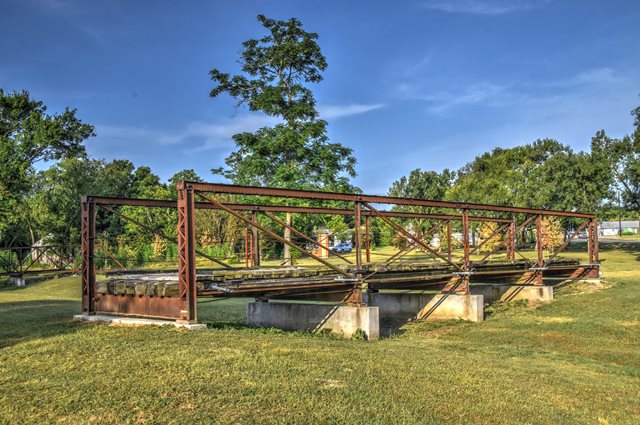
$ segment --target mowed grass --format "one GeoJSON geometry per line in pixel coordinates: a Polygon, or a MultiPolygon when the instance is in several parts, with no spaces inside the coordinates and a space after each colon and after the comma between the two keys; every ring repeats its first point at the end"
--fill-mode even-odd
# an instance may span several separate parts
{"type": "Polygon", "coordinates": [[[486,322],[475,324],[456,321],[406,324],[401,335],[373,342],[241,327],[243,300],[217,301],[198,305],[201,318],[212,325],[207,331],[189,332],[153,327],[127,328],[71,322],[70,317],[79,310],[79,278],[56,279],[21,289],[0,290],[0,423],[381,423],[556,424],[561,423],[640,424],[640,264],[636,245],[620,243],[602,245],[603,268],[608,281],[604,286],[572,285],[561,288],[554,303],[532,307],[519,303],[491,306],[486,322]]]}

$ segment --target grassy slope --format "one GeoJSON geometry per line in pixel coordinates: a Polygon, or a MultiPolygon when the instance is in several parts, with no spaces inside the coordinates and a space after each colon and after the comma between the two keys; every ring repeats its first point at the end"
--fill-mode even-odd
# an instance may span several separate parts
{"type": "MultiPolygon", "coordinates": [[[[220,325],[201,333],[155,328],[121,328],[70,322],[70,315],[79,310],[79,284],[76,278],[59,279],[22,289],[0,291],[0,423],[36,422],[91,423],[295,422],[428,423],[640,423],[640,290],[640,267],[634,245],[606,245],[617,250],[603,252],[609,287],[599,290],[574,286],[562,288],[556,302],[534,309],[521,305],[494,307],[488,320],[480,324],[456,323],[419,323],[406,326],[404,335],[372,343],[319,336],[220,325]]],[[[199,313],[208,321],[238,321],[243,307],[238,300],[201,304],[199,313]]]]}

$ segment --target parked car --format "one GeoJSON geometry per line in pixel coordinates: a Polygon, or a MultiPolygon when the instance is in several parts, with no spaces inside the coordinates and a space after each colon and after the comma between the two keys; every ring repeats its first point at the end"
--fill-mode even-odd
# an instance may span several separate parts
{"type": "Polygon", "coordinates": [[[353,248],[351,243],[347,242],[343,242],[333,246],[331,249],[333,252],[340,253],[346,253],[351,252],[353,248]]]}

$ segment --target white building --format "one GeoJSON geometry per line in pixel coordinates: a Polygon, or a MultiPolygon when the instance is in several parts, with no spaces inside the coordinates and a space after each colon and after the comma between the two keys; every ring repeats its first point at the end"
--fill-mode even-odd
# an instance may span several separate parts
{"type": "Polygon", "coordinates": [[[621,228],[623,233],[639,233],[640,227],[640,221],[602,221],[599,226],[599,234],[603,236],[607,236],[618,235],[621,228]]]}

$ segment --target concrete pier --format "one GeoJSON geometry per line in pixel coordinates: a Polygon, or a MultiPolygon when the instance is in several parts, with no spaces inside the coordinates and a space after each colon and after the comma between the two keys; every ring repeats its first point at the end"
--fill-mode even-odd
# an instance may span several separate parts
{"type": "Polygon", "coordinates": [[[369,306],[377,306],[380,310],[380,316],[402,319],[435,320],[458,319],[479,322],[484,318],[483,295],[436,294],[430,293],[394,293],[378,292],[363,294],[363,299],[369,306]]]}
{"type": "Polygon", "coordinates": [[[553,300],[553,286],[547,286],[517,285],[495,284],[475,284],[470,287],[471,294],[476,295],[482,295],[484,298],[484,302],[489,303],[497,301],[507,301],[527,300],[530,302],[549,302],[553,300]]]}
{"type": "Polygon", "coordinates": [[[21,277],[11,276],[9,277],[8,278],[8,282],[14,284],[15,284],[16,287],[22,287],[26,286],[26,281],[24,277],[21,277]]]}
{"type": "Polygon", "coordinates": [[[327,330],[348,337],[361,330],[369,341],[379,339],[379,307],[364,306],[358,307],[335,305],[310,304],[278,302],[249,302],[246,307],[246,323],[251,326],[279,328],[285,330],[298,330],[316,332],[327,330]]]}

